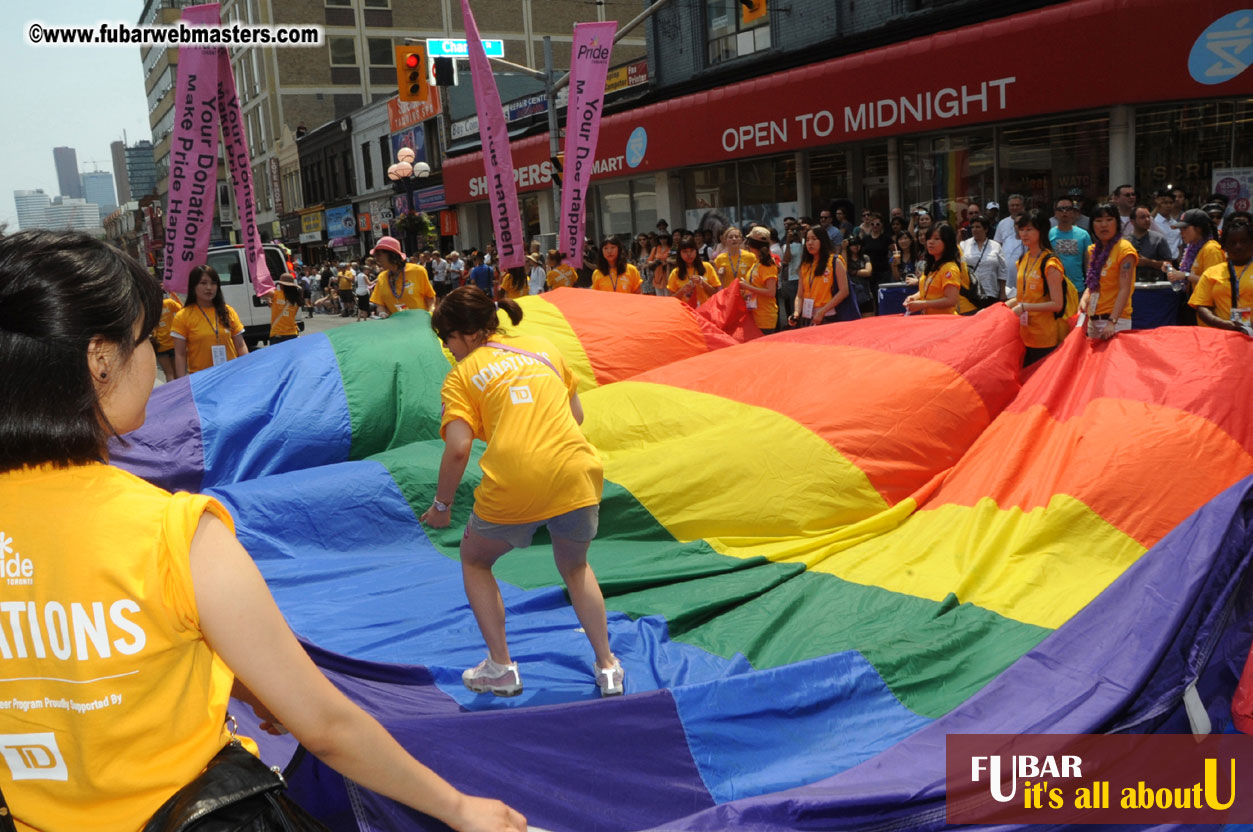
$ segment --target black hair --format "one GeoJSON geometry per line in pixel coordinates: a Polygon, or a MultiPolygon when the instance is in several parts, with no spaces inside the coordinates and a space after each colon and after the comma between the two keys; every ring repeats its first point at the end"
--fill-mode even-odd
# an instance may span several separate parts
{"type": "Polygon", "coordinates": [[[687,279],[687,263],[682,257],[682,250],[689,249],[695,251],[695,257],[692,264],[693,273],[704,276],[705,270],[705,265],[700,251],[700,247],[695,243],[694,236],[689,236],[681,240],[677,250],[679,255],[676,269],[680,280],[687,279]]]}
{"type": "MultiPolygon", "coordinates": [[[[939,258],[935,257],[927,249],[925,257],[925,271],[929,273],[933,272],[941,265],[946,262],[959,263],[960,259],[956,232],[948,222],[940,222],[933,225],[927,230],[926,239],[928,240],[937,233],[945,246],[939,258]]],[[[1047,240],[1047,231],[1044,239],[1047,240]]]]}
{"type": "Polygon", "coordinates": [[[1039,243],[1042,251],[1051,249],[1049,238],[1050,223],[1044,212],[1037,208],[1032,208],[1019,217],[1015,224],[1017,230],[1029,226],[1035,228],[1039,236],[1039,243]]]}
{"type": "MultiPolygon", "coordinates": [[[[1097,205],[1090,216],[1091,237],[1099,252],[1104,244],[1098,237],[1096,230],[1096,220],[1105,217],[1112,217],[1115,221],[1115,234],[1110,243],[1117,242],[1121,235],[1121,216],[1116,207],[1111,203],[1107,202],[1097,205]]],[[[1206,237],[1213,237],[1210,232],[1206,237]]]]}
{"type": "Polygon", "coordinates": [[[216,288],[213,304],[220,325],[229,332],[231,325],[226,309],[226,304],[222,291],[220,278],[215,268],[207,264],[193,267],[188,275],[187,294],[184,306],[189,307],[197,304],[196,293],[196,288],[203,276],[209,275],[216,288]]]}
{"type": "Polygon", "coordinates": [[[0,384],[7,393],[0,397],[0,472],[49,463],[60,468],[100,460],[109,437],[118,435],[104,415],[88,363],[88,346],[96,337],[115,347],[122,362],[129,360],[135,348],[148,338],[162,314],[163,291],[157,281],[135,259],[99,240],[79,232],[23,231],[0,238],[0,384]]]}
{"type": "Polygon", "coordinates": [[[613,273],[619,275],[625,274],[627,270],[628,259],[623,253],[623,247],[620,241],[615,237],[611,235],[605,237],[597,248],[597,268],[602,274],[607,276],[611,274],[611,268],[603,253],[604,245],[612,244],[618,248],[618,254],[613,273]]]}
{"type": "Polygon", "coordinates": [[[809,228],[802,243],[801,267],[811,263],[812,274],[816,276],[825,273],[826,265],[832,253],[830,238],[825,229],[819,227],[809,228]],[[816,257],[811,257],[807,243],[807,235],[813,233],[821,246],[816,257]]]}
{"type": "Polygon", "coordinates": [[[1222,245],[1225,247],[1231,234],[1237,231],[1242,231],[1247,235],[1253,235],[1253,216],[1249,212],[1241,211],[1237,211],[1228,216],[1225,221],[1222,236],[1222,245]]]}
{"type": "Polygon", "coordinates": [[[981,225],[988,232],[992,231],[991,222],[989,218],[984,213],[979,213],[968,219],[968,224],[973,225],[977,223],[981,225]]]}
{"type": "MultiPolygon", "coordinates": [[[[298,285],[292,285],[284,283],[276,284],[282,292],[287,302],[298,307],[303,304],[303,293],[298,285]]],[[[291,275],[285,275],[289,277],[295,278],[291,275]]]]}
{"type": "Polygon", "coordinates": [[[497,311],[504,310],[513,325],[518,325],[523,317],[523,311],[516,301],[506,298],[495,303],[476,287],[467,285],[453,290],[437,305],[431,316],[431,326],[438,338],[444,340],[458,333],[471,334],[483,331],[490,335],[500,330],[500,324],[497,311]]]}

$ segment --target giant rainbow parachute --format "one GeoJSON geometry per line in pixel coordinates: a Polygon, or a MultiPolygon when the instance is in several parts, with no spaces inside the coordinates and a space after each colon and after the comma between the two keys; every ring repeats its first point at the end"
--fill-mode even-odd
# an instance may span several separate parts
{"type": "MultiPolygon", "coordinates": [[[[606,463],[601,529],[589,555],[607,597],[612,647],[626,666],[628,697],[599,701],[590,673],[591,653],[564,594],[545,535],[499,562],[512,648],[527,689],[512,701],[469,693],[459,675],[485,652],[462,589],[456,549],[479,474],[473,461],[456,498],[452,528],[426,531],[416,520],[432,498],[441,454],[439,388],[449,365],[422,311],[297,339],[157,389],[147,424],[114,451],[114,461],[165,487],[208,491],[226,503],[289,622],[329,677],[389,728],[416,755],[464,790],[505,799],[546,830],[936,828],[944,824],[944,736],[949,733],[1188,731],[1184,695],[1197,697],[1221,729],[1250,643],[1250,488],[1253,460],[1253,372],[1249,338],[1213,330],[1166,327],[1092,344],[1077,333],[1025,376],[1016,318],[999,306],[973,317],[874,318],[738,343],[676,301],[565,289],[525,300],[522,330],[552,339],[580,375],[586,432],[606,463]]],[[[287,772],[295,795],[334,829],[435,829],[440,825],[356,786],[309,756],[296,754],[287,772]]],[[[263,739],[263,754],[287,760],[292,746],[263,739]]]]}

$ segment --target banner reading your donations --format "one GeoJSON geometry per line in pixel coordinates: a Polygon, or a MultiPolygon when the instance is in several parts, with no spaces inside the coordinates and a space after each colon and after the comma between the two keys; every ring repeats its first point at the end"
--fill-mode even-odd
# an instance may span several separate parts
{"type": "MultiPolygon", "coordinates": [[[[241,115],[232,71],[226,49],[184,46],[180,51],[175,103],[175,120],[171,141],[169,188],[166,216],[164,286],[175,293],[186,293],[189,270],[205,261],[215,206],[219,127],[226,138],[226,155],[232,180],[250,274],[258,296],[275,290],[265,261],[256,223],[255,193],[241,115]]],[[[184,8],[183,19],[188,25],[209,26],[221,25],[218,3],[184,8]]]]}
{"type": "Polygon", "coordinates": [[[562,193],[558,247],[573,262],[582,263],[587,194],[591,178],[601,119],[607,72],[617,21],[575,24],[574,29],[570,76],[570,91],[566,125],[565,162],[565,187],[562,193]]]}
{"type": "Polygon", "coordinates": [[[468,0],[461,0],[476,108],[478,114],[484,164],[490,198],[493,225],[500,265],[505,268],[524,267],[524,257],[517,189],[513,177],[512,156],[500,97],[468,0]]]}

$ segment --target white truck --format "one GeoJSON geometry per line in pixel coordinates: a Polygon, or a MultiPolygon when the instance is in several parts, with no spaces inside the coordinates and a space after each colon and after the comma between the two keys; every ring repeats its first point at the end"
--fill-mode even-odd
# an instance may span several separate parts
{"type": "MultiPolygon", "coordinates": [[[[245,251],[243,245],[218,245],[210,248],[207,255],[207,263],[217,271],[221,281],[223,294],[227,304],[234,308],[244,327],[244,339],[251,350],[259,343],[268,343],[270,327],[270,308],[257,297],[248,271],[245,251]]],[[[264,255],[271,276],[275,281],[287,271],[285,258],[280,248],[273,244],[264,244],[264,255]]],[[[298,329],[303,332],[304,320],[298,320],[298,329]]]]}

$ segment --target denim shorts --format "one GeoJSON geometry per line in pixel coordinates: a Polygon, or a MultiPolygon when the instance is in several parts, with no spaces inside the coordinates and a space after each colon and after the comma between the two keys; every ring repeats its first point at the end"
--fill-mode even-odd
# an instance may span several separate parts
{"type": "Polygon", "coordinates": [[[540,526],[547,525],[551,537],[584,542],[588,542],[595,538],[598,529],[599,503],[570,511],[545,520],[521,524],[498,524],[485,521],[473,512],[467,524],[467,533],[471,530],[483,537],[507,542],[516,548],[525,548],[530,546],[533,536],[540,526]]]}

